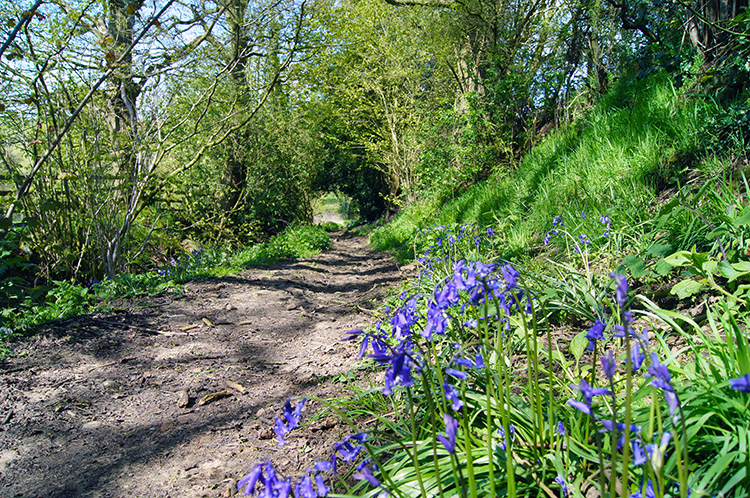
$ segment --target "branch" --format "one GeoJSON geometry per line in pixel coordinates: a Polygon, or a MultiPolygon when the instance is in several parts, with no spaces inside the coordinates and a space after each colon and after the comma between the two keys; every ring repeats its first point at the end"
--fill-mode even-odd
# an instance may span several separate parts
{"type": "Polygon", "coordinates": [[[288,56],[276,72],[273,79],[268,86],[262,98],[246,118],[242,119],[240,122],[226,130],[222,136],[202,146],[190,161],[165,176],[158,188],[159,188],[169,179],[185,171],[197,163],[203,156],[208,149],[221,144],[233,133],[240,129],[250,122],[259,111],[268,99],[279,80],[282,73],[291,62],[296,51],[302,27],[306,0],[302,2],[299,18],[299,21],[296,28],[292,46],[288,56]]]}
{"type": "Polygon", "coordinates": [[[37,0],[33,6],[28,10],[23,12],[20,19],[0,49],[0,59],[4,52],[12,42],[15,38],[23,26],[25,24],[29,22],[33,16],[35,12],[41,4],[43,0],[37,0]]]}
{"type": "MultiPolygon", "coordinates": [[[[36,175],[52,154],[70,129],[73,123],[86,105],[91,99],[100,86],[110,77],[150,29],[171,5],[176,0],[168,0],[164,7],[154,16],[150,20],[133,41],[121,55],[99,79],[91,88],[65,123],[63,129],[59,132],[42,157],[38,159],[18,189],[14,201],[10,203],[4,218],[12,219],[16,206],[21,199],[25,197],[32,182],[36,175]]],[[[9,228],[2,228],[0,231],[0,238],[4,238],[9,228]]]]}

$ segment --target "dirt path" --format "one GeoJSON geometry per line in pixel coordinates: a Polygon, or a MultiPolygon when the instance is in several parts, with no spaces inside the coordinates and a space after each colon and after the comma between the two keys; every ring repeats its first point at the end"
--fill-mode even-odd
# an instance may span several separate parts
{"type": "MultiPolygon", "coordinates": [[[[0,364],[0,497],[229,497],[238,478],[256,461],[270,457],[287,472],[309,467],[312,456],[323,455],[347,428],[318,424],[292,433],[287,446],[280,450],[268,429],[286,397],[336,395],[341,389],[334,377],[349,370],[356,360],[356,346],[339,340],[347,330],[372,324],[371,311],[389,287],[402,279],[395,262],[369,249],[364,239],[335,234],[333,249],[314,258],[248,271],[233,277],[187,284],[184,296],[164,296],[127,303],[125,309],[113,313],[72,319],[43,331],[17,348],[17,356],[0,364]],[[201,406],[202,397],[222,391],[232,394],[201,406]],[[189,405],[180,408],[182,390],[189,394],[189,405]],[[231,386],[232,381],[248,389],[244,395],[231,386]]],[[[309,402],[304,412],[311,415],[317,407],[309,402]]]]}

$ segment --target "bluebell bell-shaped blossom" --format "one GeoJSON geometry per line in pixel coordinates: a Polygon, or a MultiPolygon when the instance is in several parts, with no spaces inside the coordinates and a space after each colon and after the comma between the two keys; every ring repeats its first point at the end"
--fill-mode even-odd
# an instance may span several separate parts
{"type": "Polygon", "coordinates": [[[414,296],[407,301],[405,305],[398,309],[390,322],[393,329],[393,337],[400,340],[410,337],[410,328],[416,323],[419,318],[417,311],[417,300],[418,296],[414,296]]]}
{"type": "Polygon", "coordinates": [[[326,485],[321,474],[316,472],[314,479],[315,479],[316,489],[318,496],[323,497],[327,496],[331,492],[331,488],[326,485]]]}
{"type": "Polygon", "coordinates": [[[614,273],[610,273],[610,277],[614,279],[616,284],[615,293],[616,301],[620,307],[620,308],[624,308],[626,303],[628,291],[628,284],[626,276],[621,274],[614,273]]]}
{"type": "Polygon", "coordinates": [[[453,285],[460,291],[472,291],[477,286],[476,275],[476,271],[473,265],[468,264],[462,260],[457,262],[454,268],[454,273],[452,281],[453,285]]]}
{"type": "Polygon", "coordinates": [[[656,495],[652,481],[649,479],[646,483],[642,484],[641,489],[630,495],[630,498],[656,498],[656,495]]]}
{"type": "Polygon", "coordinates": [[[446,309],[459,303],[460,296],[457,288],[450,280],[439,289],[437,287],[434,293],[435,304],[442,309],[446,309]]]}
{"type": "Polygon", "coordinates": [[[449,453],[451,454],[455,453],[456,437],[458,425],[458,421],[448,414],[443,414],[443,418],[446,428],[446,435],[438,434],[437,437],[449,453]]]}
{"type": "Polygon", "coordinates": [[[606,325],[604,322],[597,318],[594,324],[588,331],[586,335],[589,341],[588,349],[592,351],[595,349],[596,341],[604,339],[604,330],[606,325]]]}
{"type": "Polygon", "coordinates": [[[443,335],[445,332],[448,324],[448,320],[443,310],[432,302],[429,306],[427,316],[427,323],[420,333],[424,337],[428,340],[430,340],[433,334],[443,335]]]}
{"type": "Polygon", "coordinates": [[[657,353],[651,353],[651,363],[648,368],[646,376],[652,378],[651,384],[656,387],[664,390],[674,392],[674,389],[671,384],[671,374],[666,366],[660,363],[657,353]]]}
{"type": "Polygon", "coordinates": [[[729,379],[730,387],[731,389],[736,390],[742,392],[750,393],[750,374],[746,374],[736,379],[729,379]]]}
{"type": "Polygon", "coordinates": [[[337,459],[335,451],[334,451],[329,460],[325,460],[316,462],[314,466],[314,470],[320,472],[324,471],[332,473],[333,475],[337,475],[337,459]]]}
{"type": "Polygon", "coordinates": [[[667,451],[671,436],[669,432],[664,432],[661,437],[659,444],[654,443],[646,445],[646,451],[654,472],[658,474],[667,458],[667,451]]]}
{"type": "Polygon", "coordinates": [[[387,395],[391,393],[394,386],[399,385],[406,387],[413,385],[412,372],[417,373],[420,371],[418,366],[414,361],[411,355],[411,350],[412,346],[410,341],[404,340],[398,346],[394,348],[391,354],[378,356],[372,355],[375,360],[381,363],[388,365],[385,375],[385,384],[382,392],[387,395]]]}
{"type": "Polygon", "coordinates": [[[562,474],[558,474],[556,478],[555,477],[555,482],[561,486],[561,497],[564,498],[568,498],[569,494],[569,489],[567,484],[562,474]]]}
{"type": "Polygon", "coordinates": [[[563,436],[567,435],[566,434],[565,426],[561,420],[557,422],[556,430],[555,431],[558,435],[563,436]]]}
{"type": "Polygon", "coordinates": [[[318,492],[313,486],[313,481],[310,475],[308,473],[298,481],[295,486],[295,498],[318,498],[319,496],[318,492]]]}
{"type": "Polygon", "coordinates": [[[632,319],[632,315],[629,311],[622,314],[624,323],[621,325],[615,325],[614,330],[613,337],[621,338],[625,337],[626,328],[631,336],[635,336],[635,332],[630,325],[633,321],[632,319]]]}
{"type": "Polygon", "coordinates": [[[466,368],[477,369],[481,369],[485,367],[484,359],[481,353],[477,353],[474,362],[470,359],[458,357],[454,358],[454,363],[458,365],[466,368]]]}
{"type": "Polygon", "coordinates": [[[512,289],[518,289],[518,278],[520,277],[520,273],[510,264],[505,264],[500,267],[500,271],[505,282],[506,286],[506,290],[509,291],[512,289]]]}
{"type": "Polygon", "coordinates": [[[335,443],[333,447],[334,451],[334,455],[338,454],[338,457],[342,460],[349,463],[354,461],[359,454],[364,448],[362,444],[367,438],[367,433],[359,433],[357,434],[348,436],[341,441],[335,443]]]}
{"type": "Polygon", "coordinates": [[[643,465],[647,460],[646,455],[642,446],[638,439],[634,439],[630,440],[631,446],[633,462],[634,465],[639,466],[643,465]]]}
{"type": "MultiPolygon", "coordinates": [[[[621,451],[624,445],[625,436],[624,432],[626,427],[624,423],[620,423],[616,423],[618,436],[617,449],[621,451]]],[[[601,422],[604,427],[605,428],[599,432],[613,432],[615,425],[613,421],[608,419],[602,419],[601,422]]],[[[639,436],[641,431],[640,426],[631,423],[630,429],[630,433],[639,436]]],[[[635,437],[631,437],[631,441],[636,439],[635,437]]]]}
{"type": "Polygon", "coordinates": [[[506,440],[510,439],[509,440],[510,446],[515,440],[515,428],[512,422],[509,426],[510,437],[506,439],[505,428],[502,426],[499,427],[498,432],[501,438],[500,444],[499,445],[501,449],[506,450],[506,440]]]}
{"type": "Polygon", "coordinates": [[[270,461],[266,461],[258,464],[244,477],[237,483],[238,491],[245,487],[244,494],[256,496],[260,498],[289,498],[292,489],[291,478],[280,479],[270,461]],[[264,487],[261,489],[256,489],[259,482],[264,487]]]}
{"type": "Polygon", "coordinates": [[[564,224],[562,215],[558,215],[554,217],[553,220],[552,226],[563,226],[564,224]]]}
{"type": "Polygon", "coordinates": [[[585,401],[581,402],[574,400],[568,400],[568,404],[588,415],[592,415],[591,411],[593,399],[595,396],[604,395],[613,395],[610,390],[603,388],[592,388],[585,379],[581,379],[578,386],[574,386],[574,388],[583,394],[584,400],[585,401]]]}
{"type": "Polygon", "coordinates": [[[382,486],[380,482],[374,475],[373,470],[377,471],[377,466],[373,464],[372,460],[371,458],[367,458],[357,465],[355,470],[359,471],[352,476],[358,480],[367,480],[370,484],[372,486],[377,488],[382,486]]]}
{"type": "Polygon", "coordinates": [[[642,364],[645,359],[645,353],[641,349],[640,342],[636,342],[631,346],[630,359],[633,371],[635,372],[641,368],[642,364]]]}
{"type": "Polygon", "coordinates": [[[608,380],[612,382],[616,369],[616,361],[613,355],[612,350],[607,350],[606,354],[601,358],[601,362],[603,371],[608,380]]]}
{"type": "Polygon", "coordinates": [[[464,371],[459,370],[449,367],[445,368],[445,373],[461,380],[465,380],[468,376],[468,374],[464,371]]]}
{"type": "Polygon", "coordinates": [[[307,399],[304,398],[298,402],[294,408],[292,408],[291,401],[287,398],[283,410],[282,417],[276,417],[274,423],[274,430],[278,440],[278,444],[281,448],[285,443],[285,435],[298,426],[301,416],[301,412],[307,399]]]}
{"type": "Polygon", "coordinates": [[[443,384],[445,395],[446,400],[451,402],[452,409],[455,411],[459,411],[463,406],[464,404],[460,397],[457,388],[446,382],[443,384]]]}
{"type": "Polygon", "coordinates": [[[591,243],[590,239],[588,237],[585,233],[581,234],[580,233],[579,239],[580,243],[586,245],[590,245],[591,243]]]}

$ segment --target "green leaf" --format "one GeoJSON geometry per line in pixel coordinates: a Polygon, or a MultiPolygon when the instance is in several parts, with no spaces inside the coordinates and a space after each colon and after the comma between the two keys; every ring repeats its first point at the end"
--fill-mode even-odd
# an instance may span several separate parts
{"type": "Polygon", "coordinates": [[[738,227],[750,225],[750,206],[746,206],[743,210],[740,216],[733,221],[733,226],[738,227]]]}
{"type": "Polygon", "coordinates": [[[684,251],[679,251],[671,255],[664,258],[665,261],[673,267],[680,267],[688,265],[692,262],[691,252],[682,250],[684,251]]]}
{"type": "Polygon", "coordinates": [[[672,246],[669,244],[665,244],[653,243],[649,248],[646,253],[646,257],[663,258],[667,254],[672,251],[672,246]]]}
{"type": "Polygon", "coordinates": [[[658,261],[654,267],[654,271],[658,274],[662,276],[668,275],[672,270],[675,267],[669,263],[663,258],[658,261]]]}
{"type": "Polygon", "coordinates": [[[718,265],[718,269],[722,276],[730,280],[730,281],[738,275],[738,273],[732,265],[726,261],[722,261],[718,265]]]}
{"type": "Polygon", "coordinates": [[[716,271],[718,267],[718,263],[717,262],[713,260],[708,260],[710,261],[705,261],[702,265],[702,267],[703,271],[707,274],[714,274],[716,271]]]}
{"type": "Polygon", "coordinates": [[[569,346],[569,350],[576,360],[577,363],[582,356],[588,345],[589,341],[586,337],[586,330],[576,335],[571,341],[569,346]]]}
{"type": "Polygon", "coordinates": [[[692,296],[696,294],[702,290],[705,286],[700,282],[695,280],[690,279],[686,279],[681,281],[671,288],[670,293],[677,296],[680,299],[684,299],[692,296]]]}
{"type": "Polygon", "coordinates": [[[705,238],[710,241],[728,234],[728,230],[726,226],[722,225],[712,231],[707,234],[706,234],[705,238]]]}
{"type": "Polygon", "coordinates": [[[629,269],[632,276],[637,279],[641,277],[645,274],[646,269],[645,262],[642,258],[634,255],[630,255],[623,260],[622,264],[629,269]]]}

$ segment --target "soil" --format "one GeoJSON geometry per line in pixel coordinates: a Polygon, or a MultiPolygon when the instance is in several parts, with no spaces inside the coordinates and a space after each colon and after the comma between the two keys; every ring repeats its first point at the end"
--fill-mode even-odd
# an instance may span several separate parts
{"type": "Polygon", "coordinates": [[[378,301],[404,277],[393,259],[369,249],[364,238],[337,232],[330,251],[308,259],[282,263],[269,268],[249,270],[235,276],[185,284],[184,293],[118,302],[114,311],[79,317],[51,325],[15,347],[16,356],[0,363],[0,497],[214,497],[235,495],[237,481],[256,462],[270,458],[284,475],[293,475],[329,455],[331,444],[350,432],[331,419],[313,417],[323,406],[322,401],[308,401],[303,413],[308,422],[288,435],[287,446],[279,448],[270,426],[287,398],[303,397],[324,399],[344,394],[344,384],[338,382],[357,363],[357,345],[340,341],[348,330],[370,326],[378,301]]]}

